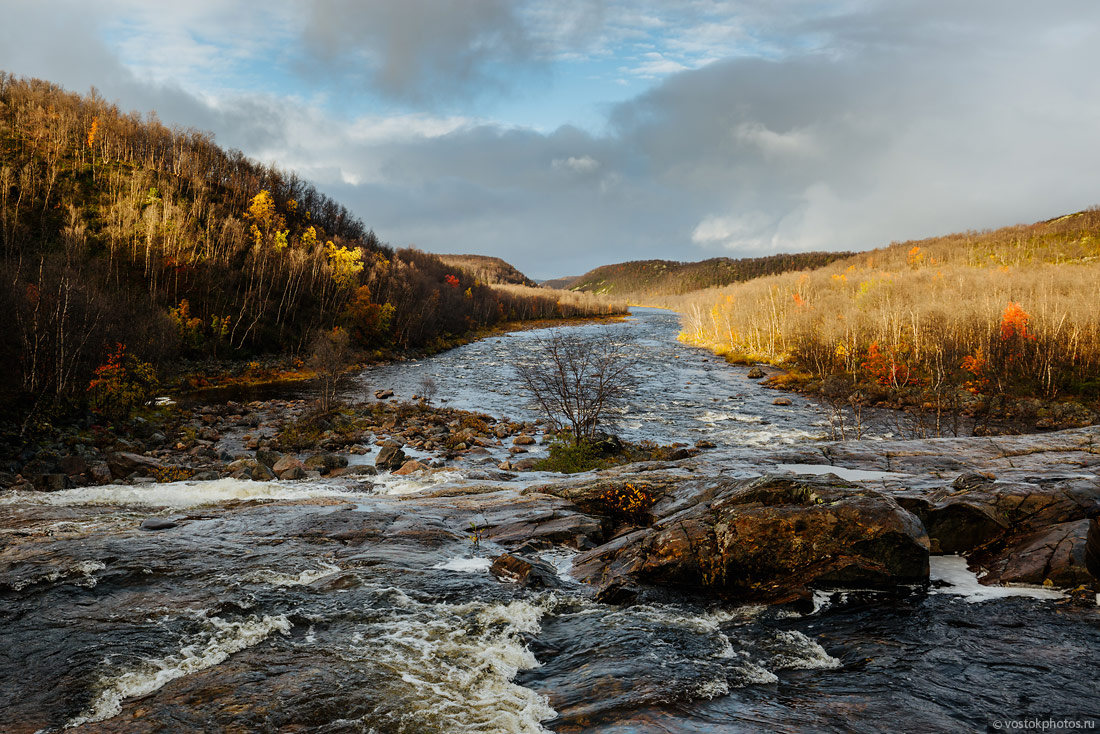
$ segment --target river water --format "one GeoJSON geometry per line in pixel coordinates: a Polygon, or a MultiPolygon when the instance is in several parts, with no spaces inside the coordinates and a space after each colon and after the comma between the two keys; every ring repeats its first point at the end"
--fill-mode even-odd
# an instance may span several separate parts
{"type": "MultiPolygon", "coordinates": [[[[532,516],[543,510],[521,488],[538,477],[483,485],[484,493],[445,497],[416,492],[415,480],[382,478],[374,489],[339,481],[269,483],[229,480],[0,495],[0,732],[306,731],[313,732],[943,732],[995,730],[997,722],[1055,718],[1095,724],[1100,707],[1100,616],[1096,608],[1070,607],[1058,592],[1038,589],[986,590],[956,558],[933,558],[934,587],[891,599],[856,591],[819,596],[813,614],[668,597],[663,603],[621,607],[593,602],[590,591],[569,578],[570,550],[542,554],[560,573],[553,589],[520,589],[488,574],[489,561],[503,550],[478,535],[477,526],[532,516]],[[151,533],[138,528],[148,516],[174,520],[178,527],[151,533]]],[[[627,338],[646,383],[619,426],[626,436],[663,442],[713,440],[715,471],[722,471],[723,455],[817,441],[829,434],[828,410],[796,395],[786,407],[737,368],[675,343],[675,315],[641,309],[625,324],[571,327],[593,338],[627,338]]],[[[526,332],[479,342],[430,359],[365,372],[352,390],[357,396],[385,387],[407,398],[429,374],[450,405],[518,419],[534,417],[515,388],[509,365],[538,333],[526,332]]],[[[444,478],[458,488],[474,470],[460,465],[444,478]]]]}

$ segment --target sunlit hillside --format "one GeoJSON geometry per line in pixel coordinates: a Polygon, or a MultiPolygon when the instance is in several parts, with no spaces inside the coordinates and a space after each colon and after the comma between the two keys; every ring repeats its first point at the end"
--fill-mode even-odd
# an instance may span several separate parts
{"type": "Polygon", "coordinates": [[[856,255],[811,272],[782,274],[666,300],[666,304],[683,311],[683,340],[741,359],[786,363],[820,376],[838,373],[893,389],[912,388],[936,392],[959,387],[976,394],[1100,397],[1100,211],[1096,208],[1044,222],[902,243],[856,255]]]}

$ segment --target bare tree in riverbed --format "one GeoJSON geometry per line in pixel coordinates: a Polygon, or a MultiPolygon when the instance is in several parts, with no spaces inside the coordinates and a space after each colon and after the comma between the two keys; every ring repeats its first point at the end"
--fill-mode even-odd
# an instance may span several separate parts
{"type": "Polygon", "coordinates": [[[317,372],[320,390],[319,409],[323,412],[330,410],[334,405],[338,380],[350,363],[350,338],[345,330],[338,328],[329,331],[321,331],[313,341],[311,354],[308,364],[317,372]]]}
{"type": "Polygon", "coordinates": [[[553,330],[548,337],[536,337],[534,346],[529,353],[517,359],[516,371],[522,385],[538,405],[542,412],[558,430],[569,428],[575,443],[592,439],[598,424],[623,404],[639,382],[619,342],[607,337],[586,338],[553,330]]]}

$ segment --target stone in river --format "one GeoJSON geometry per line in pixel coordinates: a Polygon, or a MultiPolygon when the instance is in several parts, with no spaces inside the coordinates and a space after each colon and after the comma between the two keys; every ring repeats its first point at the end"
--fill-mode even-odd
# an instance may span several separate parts
{"type": "Polygon", "coordinates": [[[388,441],[384,443],[375,459],[375,466],[382,470],[391,470],[399,469],[405,462],[407,458],[403,451],[401,450],[402,446],[396,442],[388,441]]]}
{"type": "Polygon", "coordinates": [[[971,558],[989,572],[981,578],[983,583],[997,584],[1020,583],[1040,585],[1046,583],[1061,587],[1072,587],[1093,581],[1087,567],[1086,552],[1088,531],[1091,520],[1083,519],[1076,521],[1052,525],[1023,536],[1008,545],[999,553],[978,553],[971,558]]]}
{"type": "Polygon", "coordinates": [[[162,468],[163,463],[153,458],[130,452],[116,452],[108,455],[107,464],[114,478],[126,478],[133,474],[148,475],[154,470],[162,468]]]}
{"type": "Polygon", "coordinates": [[[392,472],[395,475],[399,475],[404,476],[425,470],[427,468],[416,459],[405,461],[400,468],[392,472]]]}
{"type": "Polygon", "coordinates": [[[654,506],[655,525],[621,535],[575,559],[573,576],[601,587],[621,581],[677,588],[741,599],[780,602],[801,598],[809,588],[858,587],[887,590],[928,582],[928,539],[919,520],[887,495],[832,479],[762,477],[754,480],[712,480],[697,488],[693,501],[684,497],[654,506]]]}
{"type": "Polygon", "coordinates": [[[170,529],[178,526],[177,522],[171,520],[151,517],[152,518],[147,518],[141,523],[140,528],[143,530],[152,531],[170,529]]]}
{"type": "Polygon", "coordinates": [[[505,553],[495,558],[489,569],[490,573],[500,580],[531,588],[554,588],[560,585],[555,571],[546,561],[505,553]]]}
{"type": "Polygon", "coordinates": [[[273,472],[281,479],[297,479],[304,475],[304,466],[301,461],[291,455],[284,455],[277,460],[272,466],[273,472]],[[296,469],[299,475],[294,477],[289,477],[283,475],[292,471],[296,469]]]}
{"type": "Polygon", "coordinates": [[[251,472],[251,478],[255,481],[274,481],[277,477],[264,463],[257,463],[251,472]]]}
{"type": "Polygon", "coordinates": [[[305,470],[316,470],[325,475],[335,469],[346,467],[348,465],[348,461],[346,457],[330,453],[321,453],[308,457],[304,463],[305,470]]]}

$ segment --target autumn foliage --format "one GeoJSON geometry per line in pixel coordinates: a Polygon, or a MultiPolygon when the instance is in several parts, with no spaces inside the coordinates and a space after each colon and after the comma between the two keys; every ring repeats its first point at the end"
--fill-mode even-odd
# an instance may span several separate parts
{"type": "Polygon", "coordinates": [[[662,301],[682,312],[682,339],[740,360],[789,364],[815,376],[840,375],[895,391],[920,391],[942,395],[955,391],[971,395],[1100,398],[1100,254],[1100,210],[1093,209],[1048,222],[901,244],[856,255],[808,273],[778,275],[662,301]]]}
{"type": "Polygon", "coordinates": [[[345,208],[296,176],[216,146],[210,134],[164,126],[155,117],[122,111],[95,94],[80,96],[39,80],[18,79],[0,71],[0,257],[6,277],[0,281],[0,309],[10,320],[10,328],[0,333],[0,348],[12,358],[12,368],[0,376],[0,416],[25,415],[52,405],[87,402],[89,381],[98,380],[95,396],[107,384],[101,357],[117,343],[127,344],[127,352],[159,369],[181,356],[247,358],[262,353],[304,354],[314,335],[343,323],[361,345],[405,350],[430,346],[475,329],[546,310],[544,300],[525,294],[500,293],[431,255],[414,249],[392,250],[345,208]]]}
{"type": "Polygon", "coordinates": [[[95,369],[94,375],[87,388],[89,405],[96,414],[111,419],[127,418],[134,410],[152,399],[157,385],[154,369],[149,363],[143,362],[128,354],[125,345],[118,343],[105,362],[95,369]]]}

